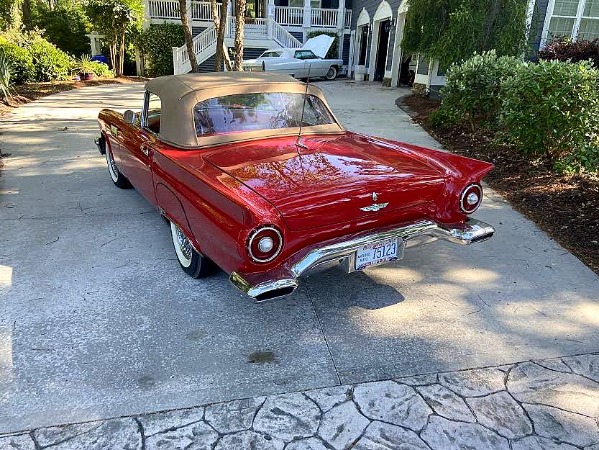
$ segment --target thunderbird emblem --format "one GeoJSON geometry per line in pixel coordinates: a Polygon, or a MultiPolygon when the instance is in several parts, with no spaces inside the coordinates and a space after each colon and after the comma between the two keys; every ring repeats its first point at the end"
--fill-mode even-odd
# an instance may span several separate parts
{"type": "Polygon", "coordinates": [[[369,206],[360,208],[360,210],[367,212],[376,212],[388,206],[389,202],[383,203],[376,203],[378,199],[378,194],[375,192],[373,192],[372,195],[373,204],[369,206]]]}

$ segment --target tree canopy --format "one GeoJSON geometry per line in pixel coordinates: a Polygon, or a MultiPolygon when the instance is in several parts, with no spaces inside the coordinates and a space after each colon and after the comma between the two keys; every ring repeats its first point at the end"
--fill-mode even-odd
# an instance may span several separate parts
{"type": "Polygon", "coordinates": [[[105,36],[104,40],[109,47],[112,65],[116,76],[122,75],[125,55],[125,35],[128,33],[136,33],[141,29],[143,20],[143,5],[142,0],[88,0],[85,5],[85,9],[88,17],[96,30],[105,36]]]}
{"type": "Polygon", "coordinates": [[[498,55],[521,55],[524,51],[526,43],[526,28],[527,0],[410,0],[410,8],[407,15],[405,31],[402,47],[405,52],[421,54],[429,58],[437,60],[444,66],[467,59],[475,52],[481,52],[495,49],[498,55]]]}

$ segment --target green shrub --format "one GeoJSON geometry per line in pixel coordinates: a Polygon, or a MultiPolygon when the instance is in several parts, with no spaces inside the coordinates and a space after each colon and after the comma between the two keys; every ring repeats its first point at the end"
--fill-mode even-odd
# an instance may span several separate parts
{"type": "Polygon", "coordinates": [[[90,52],[90,46],[89,39],[85,36],[92,28],[82,6],[81,2],[67,1],[59,1],[53,9],[50,9],[45,2],[38,2],[36,7],[33,22],[36,27],[45,30],[44,37],[55,45],[60,49],[70,54],[77,56],[90,52]]]}
{"type": "Polygon", "coordinates": [[[495,128],[501,106],[500,94],[502,83],[511,76],[524,64],[520,58],[506,56],[498,57],[494,50],[476,55],[460,64],[454,64],[448,70],[446,76],[446,85],[441,90],[442,101],[441,106],[430,118],[434,126],[462,123],[465,119],[473,129],[477,124],[485,128],[495,128]]]}
{"type": "Polygon", "coordinates": [[[2,53],[7,62],[10,69],[11,79],[15,84],[20,84],[32,80],[34,77],[34,70],[32,57],[28,50],[10,41],[5,36],[0,36],[0,53],[2,53]]]}
{"type": "Polygon", "coordinates": [[[59,49],[42,37],[37,36],[31,41],[27,47],[32,56],[35,76],[35,81],[49,81],[57,79],[64,79],[68,78],[74,65],[72,58],[67,54],[59,49]]]}
{"type": "Polygon", "coordinates": [[[109,69],[108,65],[99,61],[91,61],[90,65],[92,70],[95,75],[99,77],[112,78],[114,77],[114,73],[109,69]]]}
{"type": "Polygon", "coordinates": [[[587,142],[580,149],[576,150],[572,153],[563,157],[555,162],[554,167],[560,172],[568,174],[586,172],[599,173],[599,142],[587,142]]]}
{"type": "Polygon", "coordinates": [[[501,90],[502,106],[500,119],[503,130],[497,135],[500,142],[511,144],[526,154],[547,157],[555,161],[561,158],[576,158],[589,153],[590,149],[599,145],[598,131],[599,121],[599,71],[588,62],[575,63],[555,61],[541,61],[537,64],[527,64],[519,67],[515,74],[504,82],[501,90]]]}
{"type": "Polygon", "coordinates": [[[4,54],[0,50],[0,100],[10,99],[12,95],[11,94],[11,62],[6,58],[4,54]]]}
{"type": "Polygon", "coordinates": [[[181,47],[185,42],[184,33],[182,25],[165,23],[163,24],[153,24],[148,28],[142,31],[137,40],[137,44],[139,48],[143,53],[147,64],[146,71],[148,76],[154,77],[173,74],[173,66],[172,47],[181,47]]]}

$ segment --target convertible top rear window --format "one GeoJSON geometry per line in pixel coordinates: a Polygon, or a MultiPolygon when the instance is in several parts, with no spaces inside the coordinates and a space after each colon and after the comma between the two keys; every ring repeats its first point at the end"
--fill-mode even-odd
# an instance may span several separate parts
{"type": "Polygon", "coordinates": [[[299,127],[301,121],[303,126],[310,126],[334,124],[335,122],[332,115],[322,101],[316,96],[297,93],[282,92],[278,93],[259,93],[237,94],[207,99],[196,104],[194,108],[194,116],[196,135],[200,137],[241,132],[299,127]],[[302,108],[304,110],[302,123],[302,108]]]}

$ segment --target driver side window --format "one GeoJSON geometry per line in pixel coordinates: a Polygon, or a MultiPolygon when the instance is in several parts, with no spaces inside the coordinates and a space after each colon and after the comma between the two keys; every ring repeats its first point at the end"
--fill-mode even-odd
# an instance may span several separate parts
{"type": "Polygon", "coordinates": [[[161,102],[159,97],[155,94],[151,93],[147,93],[146,100],[146,114],[144,127],[155,134],[159,134],[160,130],[161,106],[161,102]]]}
{"type": "Polygon", "coordinates": [[[304,60],[309,59],[315,59],[316,57],[313,53],[312,51],[308,50],[297,50],[294,55],[296,59],[304,60]]]}

